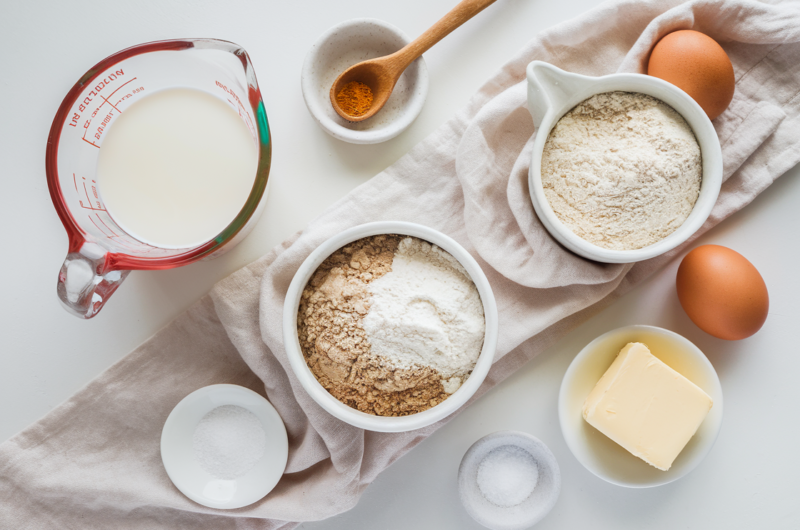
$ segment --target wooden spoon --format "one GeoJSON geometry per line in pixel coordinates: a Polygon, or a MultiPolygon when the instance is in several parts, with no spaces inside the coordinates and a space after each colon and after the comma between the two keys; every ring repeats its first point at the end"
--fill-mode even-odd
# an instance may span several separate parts
{"type": "Polygon", "coordinates": [[[330,99],[334,109],[342,118],[352,122],[360,122],[373,116],[382,108],[389,98],[397,81],[408,66],[425,52],[454,30],[497,0],[463,0],[441,19],[416,39],[398,51],[390,55],[361,62],[345,70],[334,82],[330,91],[330,99]],[[337,103],[336,96],[346,84],[354,81],[361,82],[369,87],[373,95],[373,101],[368,111],[358,116],[347,114],[337,103]]]}

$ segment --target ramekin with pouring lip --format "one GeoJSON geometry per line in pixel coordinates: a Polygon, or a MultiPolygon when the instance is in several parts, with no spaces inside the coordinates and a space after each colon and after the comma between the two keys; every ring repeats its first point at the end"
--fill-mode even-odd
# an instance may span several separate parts
{"type": "Polygon", "coordinates": [[[493,362],[498,334],[498,317],[496,303],[489,281],[474,258],[458,243],[447,235],[428,227],[414,223],[395,221],[379,221],[355,226],[330,238],[317,247],[306,259],[297,270],[286,295],[283,313],[283,333],[285,350],[294,373],[307,393],[324,409],[337,418],[349,424],[366,430],[382,432],[403,432],[426,427],[446,417],[456,411],[472,397],[485,378],[493,362]],[[314,273],[324,260],[337,250],[359,239],[381,234],[394,234],[417,237],[435,245],[449,253],[462,265],[475,285],[482,301],[485,319],[485,332],[483,346],[473,371],[459,389],[438,405],[419,413],[398,417],[379,416],[365,413],[350,407],[334,397],[320,384],[307,365],[299,342],[297,328],[297,314],[303,290],[314,273]]]}
{"type": "Polygon", "coordinates": [[[701,107],[687,94],[676,86],[657,78],[640,74],[614,74],[598,77],[590,77],[564,71],[546,62],[534,61],[527,66],[528,92],[528,105],[537,132],[533,147],[529,176],[529,188],[532,202],[537,215],[550,234],[567,249],[585,258],[604,263],[632,263],[652,258],[667,252],[683,243],[703,225],[716,202],[721,187],[723,166],[720,143],[713,125],[701,107]],[[594,95],[614,91],[632,92],[647,94],[668,104],[684,118],[693,131],[700,147],[702,160],[702,178],[699,196],[690,215],[677,230],[656,243],[639,249],[627,250],[612,250],[595,245],[577,235],[558,219],[544,193],[541,174],[542,153],[549,133],[562,116],[578,104],[594,95]]]}

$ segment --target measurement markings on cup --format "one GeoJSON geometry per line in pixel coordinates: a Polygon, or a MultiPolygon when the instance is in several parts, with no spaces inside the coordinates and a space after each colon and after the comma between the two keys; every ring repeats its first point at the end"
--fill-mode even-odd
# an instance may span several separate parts
{"type": "Polygon", "coordinates": [[[250,115],[239,97],[234,90],[230,89],[229,87],[217,80],[216,79],[215,84],[225,95],[225,100],[230,104],[243,120],[250,131],[251,134],[257,137],[257,131],[250,115]],[[235,103],[228,96],[234,97],[235,103]]]}
{"type": "Polygon", "coordinates": [[[82,177],[82,181],[80,189],[77,185],[77,178],[75,173],[73,173],[73,182],[76,192],[80,197],[80,190],[82,189],[87,200],[86,205],[82,199],[79,199],[80,206],[85,210],[89,210],[88,217],[101,234],[107,238],[115,241],[128,250],[133,250],[146,253],[151,251],[155,248],[151,245],[135,240],[126,239],[123,231],[113,220],[100,200],[96,180],[91,180],[88,186],[86,177],[82,177]],[[99,212],[105,213],[106,221],[102,218],[99,212]],[[121,233],[117,234],[112,226],[121,233]],[[91,196],[96,198],[92,201],[91,196]],[[96,217],[97,221],[93,218],[96,217]]]}
{"type": "Polygon", "coordinates": [[[127,250],[143,253],[148,253],[157,248],[150,245],[127,237],[106,211],[105,213],[108,223],[102,219],[99,213],[89,214],[88,218],[101,234],[107,238],[112,240],[127,250]],[[117,234],[109,224],[113,225],[120,234],[117,234]]]}
{"type": "MultiPolygon", "coordinates": [[[[94,205],[92,204],[92,200],[89,192],[86,186],[86,177],[82,177],[82,187],[87,200],[87,204],[84,204],[83,200],[79,198],[79,203],[82,208],[89,210],[102,211],[106,211],[101,201],[100,201],[95,180],[91,180],[90,186],[92,191],[92,194],[95,198],[94,205]]],[[[76,192],[79,196],[80,194],[77,184],[75,173],[73,171],[73,181],[76,192]]]]}
{"type": "Polygon", "coordinates": [[[117,106],[123,101],[130,98],[135,94],[144,91],[144,87],[140,86],[122,95],[114,103],[113,96],[124,87],[137,80],[137,76],[118,86],[107,97],[100,94],[103,90],[113,85],[118,78],[124,75],[124,70],[120,69],[114,73],[110,74],[91,90],[78,104],[77,111],[73,111],[73,116],[67,125],[77,128],[82,115],[94,105],[97,105],[83,124],[83,130],[82,140],[97,148],[101,147],[95,142],[101,139],[110,122],[123,112],[117,106]],[[101,119],[100,123],[91,127],[96,118],[101,119]],[[100,114],[106,105],[109,110],[104,114],[100,114]]]}
{"type": "MultiPolygon", "coordinates": [[[[125,80],[130,75],[121,68],[107,75],[90,90],[86,86],[80,100],[74,103],[72,116],[67,119],[65,125],[73,128],[83,142],[100,149],[108,129],[122,113],[126,111],[131,103],[139,98],[133,98],[146,90],[137,77],[125,80]]],[[[75,192],[80,207],[96,231],[97,236],[114,242],[127,251],[153,255],[170,254],[173,249],[163,249],[142,241],[131,235],[117,223],[107,209],[100,195],[97,179],[89,177],[81,177],[79,186],[77,171],[72,173],[75,192]]],[[[238,115],[254,138],[258,138],[258,132],[253,116],[236,91],[216,80],[214,88],[207,92],[221,91],[223,98],[238,115]]]]}

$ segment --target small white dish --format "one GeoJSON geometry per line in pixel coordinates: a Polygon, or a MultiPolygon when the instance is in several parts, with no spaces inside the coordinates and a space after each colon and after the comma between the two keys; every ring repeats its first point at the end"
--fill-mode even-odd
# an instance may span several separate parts
{"type": "Polygon", "coordinates": [[[532,158],[529,170],[529,188],[532,202],[537,215],[547,230],[559,243],[576,254],[595,261],[609,263],[632,263],[652,258],[673,249],[684,242],[701,227],[711,212],[721,188],[723,166],[720,143],[713,125],[701,107],[686,93],[672,84],[654,77],[640,74],[615,74],[598,77],[590,77],[567,72],[545,62],[533,61],[527,66],[528,92],[528,104],[537,132],[532,151],[532,158]],[[544,193],[541,175],[542,153],[549,134],[560,118],[579,103],[596,94],[613,91],[637,92],[652,96],[670,105],[683,117],[692,129],[700,147],[702,158],[702,178],[699,196],[690,215],[678,229],[663,239],[644,248],[632,250],[613,250],[600,247],[578,236],[559,220],[544,193]]]}
{"type": "Polygon", "coordinates": [[[330,101],[330,90],[333,83],[341,73],[349,67],[362,61],[387,55],[396,52],[410,42],[409,38],[395,26],[376,19],[361,18],[342,22],[323,33],[310,49],[304,61],[301,77],[301,86],[304,99],[311,114],[323,129],[337,139],[356,144],[371,144],[383,142],[397,136],[414,121],[422,109],[428,90],[428,74],[424,60],[421,56],[409,66],[398,81],[387,103],[375,116],[361,122],[347,122],[334,111],[330,101]]]}
{"type": "Polygon", "coordinates": [[[163,427],[161,441],[161,454],[163,463],[169,477],[175,486],[190,499],[202,505],[213,508],[232,509],[244,507],[261,499],[273,489],[283,474],[288,458],[288,440],[284,424],[274,407],[262,396],[251,390],[237,385],[218,384],[204,387],[192,392],[177,404],[168,417],[163,427]],[[210,411],[223,405],[235,405],[248,410],[259,419],[265,431],[267,448],[263,457],[244,475],[232,480],[219,479],[204,470],[195,458],[193,446],[193,436],[199,422],[210,411]]]}
{"type": "Polygon", "coordinates": [[[653,326],[633,325],[610,331],[593,340],[576,356],[565,373],[559,393],[559,417],[562,433],[570,450],[580,463],[595,475],[613,484],[634,488],[654,487],[672,482],[686,475],[697,466],[710,451],[719,433],[723,414],[723,399],[721,386],[715,370],[704,354],[689,340],[674,332],[653,326]],[[634,456],[586,422],[581,414],[585,399],[622,349],[628,342],[641,342],[648,346],[651,353],[701,388],[713,399],[713,406],[696,433],[676,459],[668,471],[662,471],[634,456]]]}
{"type": "Polygon", "coordinates": [[[305,390],[323,409],[344,422],[363,429],[380,432],[404,432],[428,426],[453,413],[469,400],[482,383],[493,363],[498,334],[498,314],[495,300],[489,281],[476,261],[461,245],[448,236],[431,228],[414,223],[395,221],[381,221],[356,226],[342,232],[324,242],[311,253],[299,267],[288,289],[283,310],[283,330],[284,346],[293,371],[305,390]],[[483,304],[485,320],[485,335],[482,349],[472,373],[458,390],[438,405],[419,413],[398,417],[376,416],[351,408],[334,397],[320,384],[307,365],[300,346],[297,331],[297,314],[303,290],[311,277],[322,262],[335,251],[358,239],[379,234],[397,234],[417,237],[438,246],[452,255],[465,269],[476,286],[483,304]]]}
{"type": "Polygon", "coordinates": [[[458,473],[458,486],[460,499],[469,515],[476,521],[484,526],[493,530],[520,530],[534,525],[544,518],[553,508],[560,494],[561,484],[560,470],[554,455],[544,443],[537,438],[524,432],[510,431],[499,431],[481,438],[470,447],[462,459],[458,473]],[[478,470],[481,463],[492,450],[508,445],[515,446],[528,452],[538,464],[538,481],[531,495],[519,504],[511,507],[501,507],[490,502],[482,493],[477,481],[478,470]]]}

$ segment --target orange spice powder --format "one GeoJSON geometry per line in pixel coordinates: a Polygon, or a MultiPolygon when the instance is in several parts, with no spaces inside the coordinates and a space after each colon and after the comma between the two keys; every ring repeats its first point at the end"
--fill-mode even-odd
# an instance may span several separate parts
{"type": "Polygon", "coordinates": [[[369,86],[363,83],[356,81],[351,81],[342,88],[336,96],[337,105],[347,114],[355,117],[363,115],[370,109],[373,101],[373,94],[369,86]]]}

